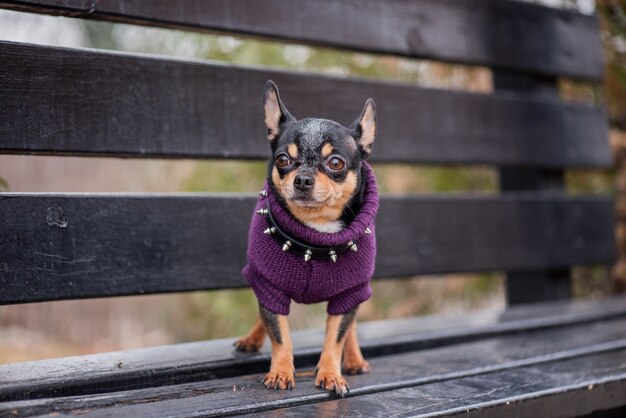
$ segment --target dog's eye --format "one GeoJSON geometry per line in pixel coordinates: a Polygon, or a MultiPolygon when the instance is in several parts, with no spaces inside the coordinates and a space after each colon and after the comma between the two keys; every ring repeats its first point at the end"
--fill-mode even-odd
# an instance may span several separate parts
{"type": "Polygon", "coordinates": [[[332,157],[328,162],[328,167],[332,170],[337,171],[342,170],[345,166],[345,165],[344,161],[337,157],[332,157]]]}
{"type": "Polygon", "coordinates": [[[275,162],[276,166],[280,168],[284,168],[291,164],[291,160],[289,158],[286,154],[280,154],[280,155],[276,157],[275,162]]]}

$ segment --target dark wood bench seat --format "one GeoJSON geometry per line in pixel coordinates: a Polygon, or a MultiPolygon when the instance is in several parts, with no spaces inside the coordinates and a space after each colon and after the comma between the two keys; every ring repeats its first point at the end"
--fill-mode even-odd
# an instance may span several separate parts
{"type": "MultiPolygon", "coordinates": [[[[260,107],[262,87],[268,78],[276,81],[289,108],[297,117],[314,116],[350,122],[368,96],[376,99],[379,132],[372,163],[387,163],[491,166],[498,175],[499,194],[382,196],[377,225],[378,252],[375,279],[429,274],[502,271],[506,274],[506,311],[399,319],[359,324],[359,334],[373,373],[348,378],[353,391],[343,400],[314,387],[313,371],[320,354],[322,330],[294,332],[298,386],[292,391],[268,391],[259,383],[269,364],[268,348],[257,354],[234,353],[233,338],[4,365],[0,365],[0,418],[26,416],[194,417],[251,414],[279,416],[445,416],[454,415],[531,417],[626,416],[626,298],[572,302],[571,269],[576,266],[608,266],[616,260],[614,202],[610,195],[573,195],[567,192],[565,170],[612,167],[606,111],[601,106],[564,100],[559,93],[560,78],[599,82],[603,76],[602,47],[598,17],[509,0],[354,0],[97,0],[0,0],[0,8],[47,14],[201,32],[214,31],[358,51],[486,67],[491,73],[491,85],[481,93],[429,88],[395,80],[366,79],[89,49],[64,48],[0,41],[0,154],[130,158],[266,160],[269,152],[260,107]]],[[[248,223],[256,196],[241,193],[147,194],[0,193],[0,305],[101,297],[242,288],[248,223]]]]}
{"type": "MultiPolygon", "coordinates": [[[[322,330],[294,332],[298,385],[292,392],[275,392],[264,389],[259,382],[270,361],[267,349],[258,354],[238,353],[232,350],[233,339],[227,339],[15,364],[0,366],[0,411],[18,416],[33,416],[49,414],[100,416],[213,416],[272,411],[278,416],[296,416],[305,412],[315,415],[323,413],[387,417],[395,414],[430,415],[471,412],[482,415],[484,406],[495,413],[513,402],[515,413],[529,414],[540,402],[551,405],[551,397],[566,395],[578,400],[590,397],[608,409],[620,406],[626,391],[626,298],[600,301],[547,303],[511,308],[501,313],[490,311],[458,316],[440,316],[362,323],[359,331],[365,353],[375,373],[349,377],[352,389],[347,399],[338,401],[331,395],[314,388],[313,372],[323,337],[322,330]],[[406,396],[414,400],[408,404],[402,401],[406,396]]],[[[569,411],[590,413],[594,410],[564,409],[561,400],[551,406],[541,406],[544,414],[569,411]]],[[[570,408],[580,408],[575,402],[570,408]]]]}

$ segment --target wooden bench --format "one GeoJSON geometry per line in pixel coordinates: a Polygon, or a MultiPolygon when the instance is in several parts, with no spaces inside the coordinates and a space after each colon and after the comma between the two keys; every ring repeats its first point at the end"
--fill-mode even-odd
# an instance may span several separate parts
{"type": "MultiPolygon", "coordinates": [[[[492,95],[422,88],[406,84],[104,52],[0,42],[0,149],[1,153],[149,158],[266,159],[267,154],[260,103],[264,81],[274,79],[294,114],[350,121],[367,97],[374,97],[378,107],[379,131],[374,163],[482,164],[498,167],[501,195],[382,197],[377,226],[379,249],[376,278],[452,272],[506,271],[508,308],[503,314],[413,318],[360,324],[359,334],[373,373],[348,378],[353,391],[344,400],[314,388],[312,370],[320,354],[321,330],[294,333],[299,383],[294,391],[266,391],[259,382],[269,363],[269,353],[247,354],[233,352],[233,338],[0,366],[0,416],[64,415],[149,417],[158,416],[212,416],[251,413],[287,416],[434,416],[458,414],[481,416],[576,416],[626,413],[626,299],[571,302],[570,267],[611,264],[615,258],[613,202],[609,196],[569,195],[564,188],[564,169],[610,167],[606,115],[602,108],[561,100],[557,86],[559,76],[599,82],[603,74],[598,18],[506,0],[461,1],[455,0],[391,1],[271,0],[207,1],[42,0],[38,1],[0,1],[1,8],[188,30],[228,32],[361,51],[485,66],[493,71],[492,95]]],[[[247,226],[256,196],[196,194],[1,194],[0,199],[0,305],[68,299],[245,287],[240,271],[244,264],[247,226]]]]}

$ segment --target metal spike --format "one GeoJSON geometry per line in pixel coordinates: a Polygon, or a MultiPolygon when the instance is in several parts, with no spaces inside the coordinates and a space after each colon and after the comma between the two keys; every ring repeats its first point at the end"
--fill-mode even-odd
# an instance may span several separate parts
{"type": "Polygon", "coordinates": [[[365,229],[364,233],[370,235],[368,234],[372,234],[372,232],[370,228],[369,227],[365,229]]]}
{"type": "Polygon", "coordinates": [[[331,260],[334,262],[338,261],[337,260],[337,256],[335,251],[334,250],[330,250],[332,251],[329,251],[329,255],[331,260]]]}
{"type": "Polygon", "coordinates": [[[307,262],[311,259],[312,253],[311,251],[307,249],[305,252],[304,259],[305,262],[307,262]]]}
{"type": "Polygon", "coordinates": [[[260,215],[266,215],[268,214],[268,210],[267,208],[263,208],[256,211],[256,213],[260,215]]]}
{"type": "Polygon", "coordinates": [[[347,245],[351,251],[357,252],[358,249],[356,244],[352,241],[349,241],[347,245]]]}
{"type": "Polygon", "coordinates": [[[272,226],[273,227],[269,227],[262,232],[267,235],[272,234],[274,234],[276,232],[276,228],[272,226]]]}
{"type": "Polygon", "coordinates": [[[288,251],[290,248],[292,244],[291,241],[287,240],[283,245],[282,247],[282,251],[288,251]]]}
{"type": "Polygon", "coordinates": [[[265,189],[264,189],[260,191],[259,190],[259,195],[263,197],[266,197],[267,195],[267,193],[265,189]]]}

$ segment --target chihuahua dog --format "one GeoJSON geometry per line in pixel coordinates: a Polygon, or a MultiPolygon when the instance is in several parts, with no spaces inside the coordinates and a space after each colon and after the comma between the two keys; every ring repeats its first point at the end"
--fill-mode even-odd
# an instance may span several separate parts
{"type": "Polygon", "coordinates": [[[374,100],[368,98],[361,113],[349,128],[331,120],[312,118],[297,120],[282,103],[276,85],[269,80],[265,86],[263,108],[272,155],[268,168],[268,177],[256,206],[249,232],[247,264],[242,272],[250,284],[259,301],[260,317],[250,332],[234,344],[239,351],[258,351],[268,334],[272,344],[271,368],[262,383],[269,389],[290,389],[296,385],[292,343],[287,318],[291,300],[301,303],[328,302],[328,315],[325,340],[316,373],[315,385],[343,396],[350,390],[341,372],[356,374],[369,372],[369,365],[362,356],[357,338],[355,316],[358,306],[371,297],[370,280],[373,274],[376,247],[374,229],[374,220],[378,207],[378,193],[374,174],[365,160],[369,157],[376,134],[376,116],[374,100]]]}

